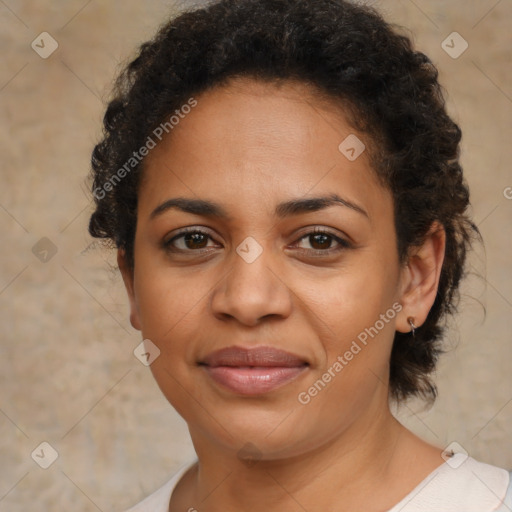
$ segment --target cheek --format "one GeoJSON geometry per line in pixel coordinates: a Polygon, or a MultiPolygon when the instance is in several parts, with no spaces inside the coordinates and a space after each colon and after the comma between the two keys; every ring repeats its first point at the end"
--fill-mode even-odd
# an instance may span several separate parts
{"type": "Polygon", "coordinates": [[[175,269],[158,268],[150,264],[144,265],[144,259],[139,258],[140,265],[144,270],[140,273],[136,287],[143,337],[152,341],[160,349],[160,356],[151,364],[150,369],[157,383],[164,395],[183,418],[188,418],[190,414],[190,396],[200,399],[202,390],[196,386],[193,375],[196,354],[193,349],[198,346],[193,341],[207,338],[205,327],[207,322],[204,314],[208,293],[215,281],[209,284],[207,275],[203,273],[195,275],[175,269]]]}
{"type": "Polygon", "coordinates": [[[396,299],[397,277],[397,272],[390,268],[386,269],[379,263],[372,265],[371,261],[363,265],[353,266],[338,270],[335,275],[324,281],[311,280],[304,288],[304,292],[296,291],[301,298],[324,324],[332,336],[338,336],[342,339],[354,338],[366,328],[371,326],[390,308],[396,299]]]}
{"type": "MultiPolygon", "coordinates": [[[[195,274],[177,269],[157,267],[148,257],[146,264],[144,258],[140,258],[139,263],[142,270],[136,275],[135,290],[142,327],[143,336],[156,340],[162,344],[173,337],[177,332],[181,332],[192,322],[192,318],[205,299],[205,295],[211,285],[207,284],[207,273],[195,274]]],[[[196,322],[195,329],[199,327],[196,322]]]]}
{"type": "MultiPolygon", "coordinates": [[[[324,357],[318,359],[318,365],[300,391],[301,395],[297,399],[305,414],[302,426],[305,436],[316,420],[310,422],[308,418],[322,418],[324,429],[318,435],[327,436],[347,427],[357,417],[367,410],[376,395],[385,396],[389,370],[389,362],[394,332],[394,319],[396,315],[393,299],[383,287],[382,278],[364,273],[356,277],[352,271],[349,275],[341,276],[320,292],[311,292],[307,300],[313,314],[310,328],[319,336],[318,349],[323,351],[324,357]]],[[[310,441],[313,445],[319,438],[310,435],[310,441]]]]}
{"type": "Polygon", "coordinates": [[[319,366],[312,375],[309,384],[313,387],[318,380],[322,380],[305,399],[311,398],[312,410],[318,408],[319,412],[330,400],[334,400],[345,411],[357,411],[365,407],[367,401],[375,392],[378,387],[387,382],[389,370],[389,361],[395,330],[395,319],[400,306],[396,299],[398,271],[397,264],[386,262],[384,258],[366,259],[364,265],[351,266],[341,270],[332,278],[319,284],[311,281],[307,296],[301,296],[311,311],[312,327],[316,334],[320,334],[319,339],[324,356],[319,361],[319,366]]]}

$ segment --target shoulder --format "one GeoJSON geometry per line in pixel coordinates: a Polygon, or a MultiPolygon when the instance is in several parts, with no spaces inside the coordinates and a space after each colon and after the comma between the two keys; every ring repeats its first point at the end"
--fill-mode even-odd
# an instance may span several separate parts
{"type": "Polygon", "coordinates": [[[512,471],[509,471],[509,483],[507,488],[506,495],[501,504],[499,508],[497,508],[495,512],[510,512],[512,509],[512,471]]]}
{"type": "Polygon", "coordinates": [[[459,452],[433,472],[399,503],[388,512],[422,512],[434,510],[443,510],[443,512],[493,512],[510,511],[512,502],[511,473],[505,469],[478,461],[459,452]]]}
{"type": "Polygon", "coordinates": [[[186,464],[179,468],[177,472],[171,477],[171,479],[153,493],[140,502],[136,505],[125,511],[126,512],[168,512],[170,500],[173,491],[177,485],[180,479],[190,467],[192,467],[197,462],[196,460],[186,464]]]}

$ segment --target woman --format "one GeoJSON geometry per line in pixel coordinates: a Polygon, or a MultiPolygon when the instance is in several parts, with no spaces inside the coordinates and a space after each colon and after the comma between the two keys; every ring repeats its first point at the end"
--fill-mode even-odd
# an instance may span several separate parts
{"type": "Polygon", "coordinates": [[[511,510],[512,496],[509,471],[427,443],[402,426],[390,413],[390,399],[399,403],[416,394],[432,402],[437,391],[430,377],[438,358],[444,317],[455,310],[458,286],[464,270],[465,255],[478,231],[466,214],[470,198],[458,159],[461,131],[447,114],[435,67],[425,55],[413,49],[410,40],[394,31],[374,10],[339,0],[222,0],[182,14],[165,25],[118,78],[116,93],[105,114],[105,135],[92,154],[95,206],[89,227],[92,236],[113,239],[130,302],[130,324],[143,333],[145,357],[163,393],[187,423],[198,458],[131,511],[295,510],[434,511],[472,511],[511,510]]]}

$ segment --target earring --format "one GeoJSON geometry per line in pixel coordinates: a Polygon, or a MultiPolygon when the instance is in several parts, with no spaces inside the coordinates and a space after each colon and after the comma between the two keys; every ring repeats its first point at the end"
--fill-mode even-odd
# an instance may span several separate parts
{"type": "Polygon", "coordinates": [[[413,336],[415,336],[415,333],[416,327],[414,323],[414,318],[412,317],[408,317],[407,320],[411,327],[411,331],[413,336]]]}

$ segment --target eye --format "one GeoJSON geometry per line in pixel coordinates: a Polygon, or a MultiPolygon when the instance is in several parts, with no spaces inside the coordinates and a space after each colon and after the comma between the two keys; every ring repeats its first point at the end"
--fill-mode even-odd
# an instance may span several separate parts
{"type": "Polygon", "coordinates": [[[182,230],[173,237],[163,243],[165,249],[172,252],[200,252],[205,249],[211,248],[213,246],[208,246],[208,240],[212,240],[210,234],[198,228],[193,227],[182,230]]]}
{"type": "MultiPolygon", "coordinates": [[[[208,249],[219,247],[214,244],[209,244],[209,241],[213,242],[213,239],[209,233],[196,227],[190,227],[182,230],[170,239],[163,242],[163,246],[165,250],[176,253],[197,252],[210,252],[208,249]]],[[[296,244],[309,244],[311,248],[298,247],[301,252],[317,255],[323,255],[341,251],[351,247],[350,242],[322,228],[315,228],[314,230],[307,233],[300,237],[296,244]],[[332,244],[336,244],[335,248],[332,244]]]]}
{"type": "Polygon", "coordinates": [[[304,235],[299,239],[298,243],[305,241],[310,245],[311,249],[298,247],[303,251],[315,254],[338,252],[351,247],[351,244],[346,240],[324,229],[318,228],[304,235]],[[337,244],[337,246],[333,248],[332,246],[333,242],[337,244]]]}

